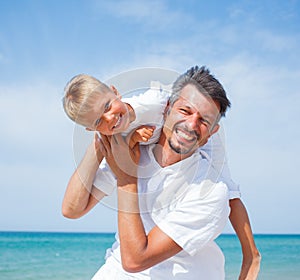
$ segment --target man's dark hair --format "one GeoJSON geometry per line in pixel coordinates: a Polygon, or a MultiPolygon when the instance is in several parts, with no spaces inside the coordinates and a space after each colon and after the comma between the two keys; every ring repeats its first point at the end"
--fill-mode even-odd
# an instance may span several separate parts
{"type": "Polygon", "coordinates": [[[188,84],[194,85],[202,94],[211,98],[220,104],[220,115],[225,117],[225,112],[231,105],[231,104],[227,97],[224,89],[220,82],[215,78],[205,66],[200,67],[194,66],[185,72],[184,74],[180,75],[174,83],[172,89],[172,94],[169,101],[171,106],[176,102],[180,95],[181,90],[188,84]]]}

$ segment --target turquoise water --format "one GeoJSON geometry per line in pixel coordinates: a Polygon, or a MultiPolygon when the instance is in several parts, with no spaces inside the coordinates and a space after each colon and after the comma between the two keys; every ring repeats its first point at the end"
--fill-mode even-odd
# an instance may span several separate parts
{"type": "MultiPolygon", "coordinates": [[[[259,277],[260,280],[300,280],[300,235],[255,235],[256,244],[262,256],[261,267],[259,277]]],[[[239,242],[236,236],[232,235],[222,235],[216,240],[224,253],[226,262],[226,279],[238,279],[238,275],[241,263],[242,256],[239,242]]]]}
{"type": "MultiPolygon", "coordinates": [[[[79,233],[53,233],[9,232],[0,232],[0,280],[15,280],[19,279],[30,280],[44,279],[67,280],[67,279],[78,280],[90,279],[93,275],[104,262],[105,251],[112,243],[114,239],[114,234],[79,233]]],[[[262,256],[261,272],[259,278],[263,280],[300,280],[300,235],[256,235],[255,239],[262,256]]],[[[237,279],[241,261],[241,254],[238,239],[233,235],[223,235],[216,240],[224,253],[226,260],[226,279],[237,279]]]]}

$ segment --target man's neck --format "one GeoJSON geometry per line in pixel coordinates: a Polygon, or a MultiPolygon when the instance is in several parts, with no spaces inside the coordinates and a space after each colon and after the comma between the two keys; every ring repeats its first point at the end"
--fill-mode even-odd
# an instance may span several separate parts
{"type": "Polygon", "coordinates": [[[154,156],[158,164],[162,167],[164,167],[169,166],[178,162],[190,156],[191,155],[184,155],[177,153],[171,149],[167,140],[165,140],[162,134],[159,141],[156,145],[153,150],[154,156]]]}

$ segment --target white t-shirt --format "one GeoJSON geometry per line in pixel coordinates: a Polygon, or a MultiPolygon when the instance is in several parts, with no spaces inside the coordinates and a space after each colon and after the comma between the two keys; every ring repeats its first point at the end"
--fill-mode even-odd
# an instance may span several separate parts
{"type": "MultiPolygon", "coordinates": [[[[152,137],[145,143],[141,143],[142,145],[146,145],[158,142],[163,123],[163,116],[171,91],[171,86],[169,85],[165,86],[155,81],[151,83],[149,90],[138,95],[123,99],[122,101],[131,105],[135,112],[136,118],[124,133],[126,135],[133,130],[142,125],[154,125],[156,128],[152,137]]],[[[219,173],[219,181],[223,181],[227,186],[229,190],[229,198],[232,199],[241,197],[239,186],[232,180],[226,156],[225,149],[224,137],[221,131],[211,136],[207,144],[199,148],[200,153],[209,160],[209,164],[219,173]]],[[[108,191],[104,192],[109,195],[108,191]]]]}
{"type": "Polygon", "coordinates": [[[158,142],[163,123],[163,115],[170,95],[170,91],[160,88],[156,87],[156,85],[151,84],[151,87],[146,91],[138,95],[135,95],[129,98],[122,99],[122,101],[131,105],[135,112],[136,118],[129,126],[123,134],[126,135],[133,130],[142,125],[148,125],[155,126],[156,128],[152,137],[146,142],[142,142],[139,144],[146,145],[158,142]]]}
{"type": "MultiPolygon", "coordinates": [[[[214,241],[217,236],[221,233],[228,219],[229,212],[228,193],[227,186],[221,182],[216,182],[218,175],[205,158],[200,153],[196,153],[184,160],[163,168],[156,162],[152,150],[155,145],[141,146],[141,156],[138,177],[139,202],[142,221],[147,235],[154,226],[158,227],[184,249],[174,256],[140,273],[127,273],[122,269],[118,236],[111,249],[107,250],[106,262],[93,279],[158,279],[162,280],[177,279],[202,279],[217,280],[224,279],[224,257],[221,251],[214,241]]],[[[114,176],[104,164],[98,172],[95,187],[101,190],[116,187],[116,181],[114,176]]]]}

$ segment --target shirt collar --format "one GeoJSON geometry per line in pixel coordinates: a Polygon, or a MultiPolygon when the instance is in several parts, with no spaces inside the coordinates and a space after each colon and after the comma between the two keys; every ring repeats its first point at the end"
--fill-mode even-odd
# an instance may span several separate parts
{"type": "Polygon", "coordinates": [[[198,150],[193,154],[187,158],[186,158],[171,165],[165,167],[161,167],[158,163],[155,158],[154,153],[155,144],[151,144],[153,145],[149,145],[141,147],[141,155],[143,158],[142,163],[139,168],[139,176],[148,174],[146,175],[154,174],[157,172],[183,172],[191,166],[192,166],[196,163],[200,163],[203,159],[203,157],[199,154],[198,150]]]}

